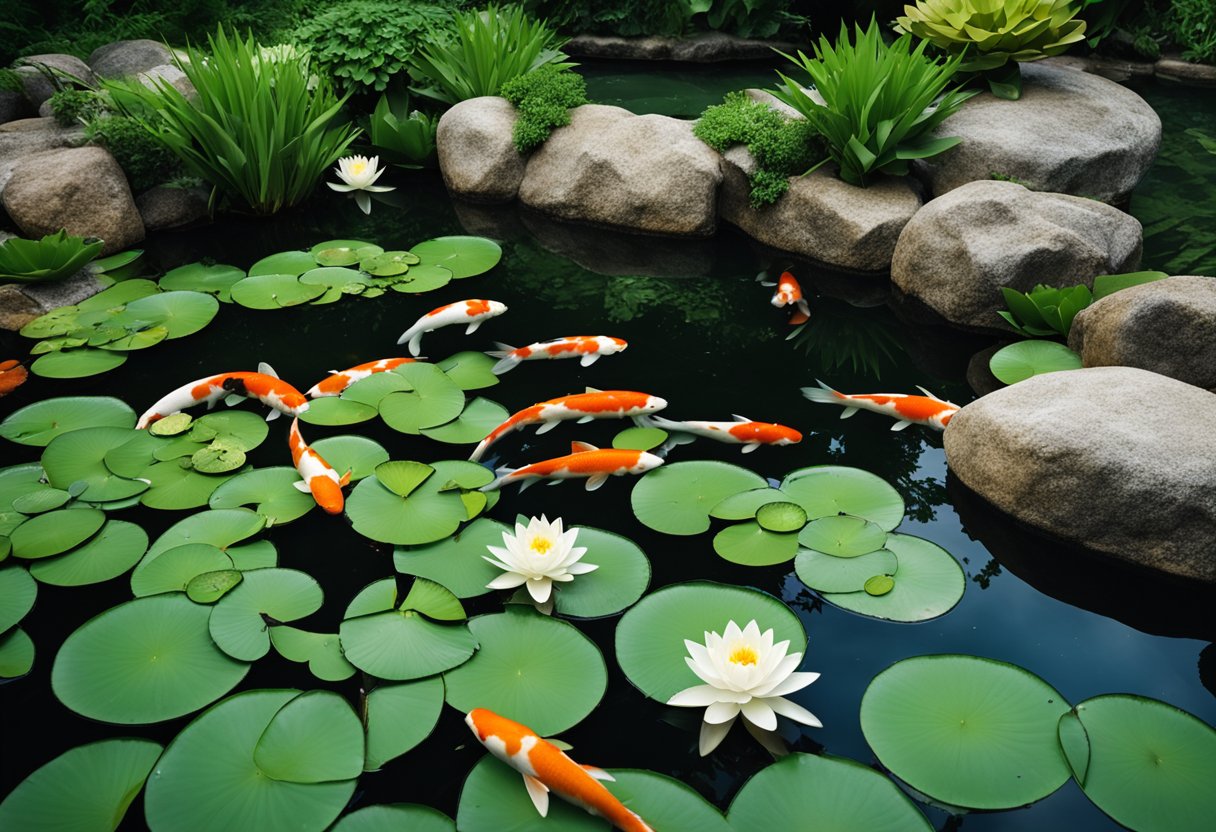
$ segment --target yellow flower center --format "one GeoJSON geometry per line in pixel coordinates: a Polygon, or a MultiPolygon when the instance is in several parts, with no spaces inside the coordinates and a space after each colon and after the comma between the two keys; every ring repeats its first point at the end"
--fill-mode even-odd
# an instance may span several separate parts
{"type": "Polygon", "coordinates": [[[755,665],[758,659],[756,651],[749,645],[742,645],[735,648],[731,653],[729,657],[729,661],[734,664],[755,665]]]}
{"type": "Polygon", "coordinates": [[[543,555],[547,554],[553,545],[553,542],[547,538],[541,537],[536,537],[531,541],[530,548],[539,554],[543,555]]]}
{"type": "Polygon", "coordinates": [[[362,162],[356,162],[351,165],[351,172],[356,175],[363,174],[367,167],[366,163],[362,162]]]}

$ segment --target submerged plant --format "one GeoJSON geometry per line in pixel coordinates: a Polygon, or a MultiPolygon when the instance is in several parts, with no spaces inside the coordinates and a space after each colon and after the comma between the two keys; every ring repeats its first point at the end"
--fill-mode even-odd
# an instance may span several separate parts
{"type": "Polygon", "coordinates": [[[533,517],[526,526],[517,521],[514,534],[502,532],[503,547],[486,546],[494,557],[481,556],[491,564],[505,571],[486,586],[491,589],[509,589],[524,586],[536,604],[552,607],[552,586],[554,582],[570,582],[576,576],[594,571],[598,565],[579,562],[588,549],[574,546],[578,533],[577,529],[564,530],[561,518],[549,522],[543,515],[539,518],[533,517]]]}
{"type": "Polygon", "coordinates": [[[1002,310],[997,313],[1017,332],[1027,337],[1039,337],[1057,335],[1066,338],[1076,315],[1093,302],[1093,295],[1087,286],[1056,287],[1039,284],[1030,292],[1024,293],[1005,287],[1001,289],[1009,311],[1002,310]]]}
{"type": "Polygon", "coordinates": [[[22,283],[53,282],[75,274],[100,253],[105,244],[102,240],[71,235],[62,229],[37,241],[19,238],[9,239],[0,245],[0,281],[22,283]]]}
{"type": "Polygon", "coordinates": [[[438,119],[417,110],[409,111],[408,95],[402,99],[393,99],[387,94],[381,96],[369,121],[369,132],[372,145],[391,163],[404,168],[418,168],[433,164],[436,152],[435,141],[438,119]]]}
{"type": "Polygon", "coordinates": [[[503,84],[501,94],[516,107],[517,117],[513,130],[513,138],[516,149],[521,153],[527,153],[543,144],[548,138],[553,129],[570,124],[569,109],[588,103],[585,82],[581,76],[569,69],[549,64],[503,84]]]}
{"type": "Polygon", "coordinates": [[[336,192],[353,192],[357,204],[364,214],[369,214],[371,209],[370,193],[380,193],[394,190],[394,186],[375,185],[385,168],[380,168],[378,157],[352,156],[339,159],[336,174],[342,180],[342,184],[327,182],[328,186],[336,192]]]}
{"type": "Polygon", "coordinates": [[[774,96],[799,111],[827,142],[829,156],[839,167],[842,180],[863,187],[875,173],[906,175],[910,160],[930,157],[949,149],[962,140],[957,137],[934,137],[929,135],[975,93],[946,89],[959,67],[961,56],[955,56],[942,63],[925,55],[926,42],[913,49],[908,34],[886,46],[873,19],[866,31],[856,26],[854,43],[843,23],[835,45],[821,36],[812,59],[799,51],[797,59],[785,56],[811,76],[818,97],[780,72],[783,85],[774,90],[774,96]]]}

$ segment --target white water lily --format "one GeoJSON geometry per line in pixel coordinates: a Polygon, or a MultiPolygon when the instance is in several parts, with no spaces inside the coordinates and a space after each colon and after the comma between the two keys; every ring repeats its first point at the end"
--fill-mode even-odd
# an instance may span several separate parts
{"type": "Polygon", "coordinates": [[[504,547],[486,546],[497,559],[483,556],[491,564],[505,571],[486,586],[491,589],[510,589],[524,585],[533,599],[539,604],[546,605],[550,603],[553,582],[570,582],[577,575],[588,573],[598,568],[598,565],[579,562],[588,549],[574,546],[578,529],[564,530],[560,517],[551,523],[543,516],[531,518],[527,526],[517,522],[514,535],[503,532],[504,547]]]}
{"type": "Polygon", "coordinates": [[[371,201],[368,193],[388,192],[394,190],[394,186],[380,186],[374,184],[386,169],[379,167],[378,156],[368,157],[357,155],[338,159],[336,174],[345,184],[325,183],[332,189],[339,192],[354,192],[357,204],[365,214],[369,214],[371,209],[371,201]]]}
{"type": "Polygon", "coordinates": [[[813,727],[822,727],[822,723],[810,711],[783,697],[813,683],[821,674],[813,672],[795,672],[803,657],[802,653],[787,654],[789,640],[774,644],[773,629],[761,632],[756,620],[752,620],[742,629],[731,619],[721,636],[716,632],[705,632],[705,644],[684,640],[689,655],[685,660],[689,667],[705,684],[693,686],[675,694],[666,703],[673,706],[706,708],[699,738],[699,753],[705,757],[720,744],[739,715],[762,733],[776,731],[778,714],[813,727]]]}

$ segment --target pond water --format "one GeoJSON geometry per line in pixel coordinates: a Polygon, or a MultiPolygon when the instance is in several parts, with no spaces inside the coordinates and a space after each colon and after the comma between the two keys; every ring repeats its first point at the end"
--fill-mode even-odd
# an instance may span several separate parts
{"type": "MultiPolygon", "coordinates": [[[[395,177],[397,205],[377,204],[370,219],[327,193],[306,211],[267,220],[228,217],[207,228],[157,236],[146,243],[150,261],[164,268],[206,257],[246,268],[261,256],[334,238],[365,239],[395,250],[441,234],[482,233],[503,240],[504,260],[490,273],[422,296],[386,295],[271,313],[227,305],[203,332],[132,355],[125,367],[77,382],[35,378],[0,404],[0,417],[25,404],[58,395],[116,395],[140,412],[167,391],[200,376],[268,362],[302,390],[333,369],[399,353],[395,338],[423,312],[466,296],[505,301],[511,311],[468,338],[453,328],[426,336],[425,354],[438,358],[462,349],[489,349],[493,339],[517,345],[562,334],[605,333],[628,339],[630,350],[585,369],[570,361],[523,365],[483,394],[512,410],[589,386],[642,390],[668,399],[670,418],[727,419],[731,413],[792,425],[807,435],[802,444],[740,456],[737,448],[703,441],[674,449],[669,460],[723,459],[776,479],[802,466],[828,463],[860,467],[894,483],[909,507],[901,530],[949,549],[967,573],[967,590],[959,606],[939,619],[909,626],[863,618],[820,601],[797,581],[790,566],[747,569],[716,557],[708,535],[687,538],[658,535],[635,520],[629,502],[632,479],[614,479],[592,494],[576,483],[505,493],[492,517],[544,514],[624,533],[646,550],[655,571],[651,589],[696,577],[750,585],[782,597],[796,609],[811,639],[804,668],[822,673],[818,682],[792,697],[818,715],[825,727],[803,730],[795,747],[876,763],[859,727],[858,706],[869,680],[897,659],[929,653],[968,653],[1018,664],[1041,676],[1071,702],[1116,691],[1158,698],[1216,724],[1213,597],[1100,564],[1020,529],[977,501],[947,475],[940,435],[919,427],[892,433],[889,419],[865,413],[841,422],[838,409],[810,404],[798,390],[820,378],[845,392],[910,391],[920,384],[960,404],[975,398],[962,377],[967,359],[983,342],[908,328],[884,304],[885,282],[834,275],[764,253],[731,228],[706,243],[667,243],[562,226],[508,207],[486,211],[452,204],[435,173],[395,177]],[[814,292],[812,324],[796,340],[754,275],[789,267],[814,292]]],[[[565,735],[582,763],[648,768],[677,777],[722,807],[770,757],[738,728],[709,759],[696,756],[696,720],[644,698],[625,678],[614,659],[613,634],[619,616],[578,624],[602,649],[610,671],[607,695],[594,714],[565,735]]],[[[84,589],[40,588],[38,603],[23,625],[39,649],[33,673],[0,689],[0,794],[67,748],[114,735],[169,741],[191,718],[121,729],[92,722],[61,706],[49,688],[50,665],[60,644],[84,620],[130,597],[126,577],[84,589]]],[[[308,571],[325,587],[325,606],[296,626],[333,633],[350,598],[369,582],[394,575],[390,548],[356,535],[343,520],[314,513],[268,533],[284,565],[308,571]]],[[[446,709],[434,734],[415,750],[361,779],[352,806],[420,801],[454,816],[463,776],[482,755],[456,712],[446,709]]],[[[765,67],[687,69],[671,78],[614,65],[588,69],[592,98],[633,108],[693,116],[725,91],[764,81],[765,67]]],[[[1070,782],[1050,797],[1022,810],[951,817],[925,806],[936,829],[1119,829],[1070,782]]],[[[1161,219],[1163,194],[1203,151],[1174,150],[1174,117],[1212,126],[1216,108],[1195,116],[1177,90],[1144,90],[1167,121],[1167,153],[1132,200],[1137,217],[1161,219]]],[[[541,437],[503,441],[506,462],[564,454],[572,437],[604,446],[621,426],[612,422],[562,427],[541,437]]],[[[272,687],[332,688],[357,701],[359,680],[321,684],[303,668],[272,656],[256,663],[238,690],[272,687]]],[[[350,428],[312,428],[308,438],[356,432],[380,441],[396,459],[462,458],[464,454],[390,431],[377,420],[350,428]]],[[[1146,266],[1164,267],[1187,246],[1179,225],[1146,243],[1146,266]]],[[[249,460],[259,466],[288,464],[285,419],[249,460]]],[[[155,536],[185,514],[138,508],[121,513],[155,536]]],[[[40,450],[5,443],[4,465],[36,459],[40,450]]],[[[5,335],[0,340],[2,356],[25,354],[29,342],[5,335]]],[[[471,614],[498,609],[498,599],[489,595],[466,603],[471,614]]],[[[1213,274],[1211,250],[1193,253],[1194,270],[1213,274]]],[[[124,829],[143,826],[142,797],[129,810],[124,829]]]]}

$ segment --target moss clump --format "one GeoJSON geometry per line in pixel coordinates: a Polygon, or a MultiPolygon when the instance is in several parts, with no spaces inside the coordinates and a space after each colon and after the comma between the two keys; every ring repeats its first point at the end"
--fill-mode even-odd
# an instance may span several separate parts
{"type": "Polygon", "coordinates": [[[105,110],[105,102],[102,96],[90,90],[70,89],[60,89],[52,95],[50,101],[52,112],[58,124],[66,127],[88,122],[101,116],[105,110]]]}
{"type": "Polygon", "coordinates": [[[176,155],[136,120],[121,116],[94,118],[86,126],[85,134],[88,141],[106,148],[114,157],[128,178],[132,191],[136,193],[183,176],[184,171],[176,155]]]}
{"type": "Polygon", "coordinates": [[[513,132],[514,143],[519,153],[528,153],[541,145],[547,140],[553,129],[570,124],[569,109],[588,103],[584,79],[575,72],[548,65],[516,78],[503,85],[500,93],[517,108],[518,115],[513,132]]]}
{"type": "Polygon", "coordinates": [[[722,153],[735,144],[745,144],[757,163],[757,169],[750,176],[752,206],[772,204],[788,190],[790,176],[803,174],[825,156],[822,141],[807,121],[800,119],[786,119],[767,105],[751,100],[742,91],[726,94],[723,104],[708,107],[694,127],[694,134],[709,146],[722,153]]]}

